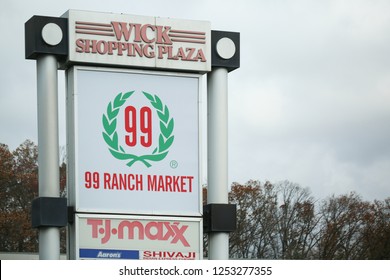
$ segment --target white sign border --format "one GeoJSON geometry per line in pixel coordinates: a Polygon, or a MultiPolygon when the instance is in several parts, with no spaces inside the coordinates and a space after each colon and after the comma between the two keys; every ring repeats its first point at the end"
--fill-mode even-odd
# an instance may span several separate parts
{"type": "MultiPolygon", "coordinates": [[[[68,206],[73,206],[77,212],[79,206],[76,187],[80,184],[77,180],[76,172],[78,169],[78,124],[77,105],[77,98],[74,98],[77,87],[77,71],[92,71],[111,72],[150,75],[177,77],[190,77],[198,79],[198,154],[198,213],[193,215],[188,215],[175,211],[159,212],[159,215],[188,216],[202,216],[203,212],[202,189],[202,156],[203,152],[202,137],[202,83],[203,75],[194,73],[172,72],[149,70],[129,69],[106,67],[82,66],[71,66],[66,72],[66,84],[67,88],[66,93],[66,128],[68,166],[67,167],[67,186],[68,206]]],[[[130,213],[126,212],[110,213],[108,214],[126,214],[130,215],[134,214],[153,215],[157,213],[140,210],[135,210],[130,213]]],[[[99,213],[105,213],[102,209],[99,213]]],[[[92,211],[89,213],[96,213],[96,211],[92,211]]]]}
{"type": "Polygon", "coordinates": [[[80,242],[79,238],[80,234],[79,220],[87,218],[106,219],[119,219],[140,220],[163,221],[167,221],[190,222],[199,223],[199,260],[203,259],[203,217],[183,217],[161,216],[154,216],[124,215],[99,214],[94,214],[78,213],[75,216],[75,220],[73,226],[74,238],[73,242],[74,242],[75,247],[72,246],[70,241],[69,245],[76,249],[74,250],[76,251],[68,250],[69,259],[73,259],[80,260],[79,254],[80,248],[80,242]]]}

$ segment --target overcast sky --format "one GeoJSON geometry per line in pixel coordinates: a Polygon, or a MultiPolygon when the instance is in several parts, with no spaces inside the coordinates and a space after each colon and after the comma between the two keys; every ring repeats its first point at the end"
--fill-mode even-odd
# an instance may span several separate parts
{"type": "MultiPolygon", "coordinates": [[[[236,182],[244,183],[250,179],[277,181],[286,179],[309,188],[316,198],[355,191],[365,199],[383,199],[390,196],[390,0],[285,1],[278,0],[226,1],[131,1],[102,1],[2,0],[0,12],[1,45],[0,60],[2,66],[0,72],[0,143],[5,143],[13,150],[27,138],[37,142],[36,61],[24,60],[24,24],[32,15],[61,16],[67,9],[75,9],[210,21],[213,30],[235,31],[241,34],[241,68],[229,74],[229,183],[236,182]]],[[[61,70],[59,74],[60,122],[60,143],[65,146],[65,106],[64,74],[61,70]]]]}

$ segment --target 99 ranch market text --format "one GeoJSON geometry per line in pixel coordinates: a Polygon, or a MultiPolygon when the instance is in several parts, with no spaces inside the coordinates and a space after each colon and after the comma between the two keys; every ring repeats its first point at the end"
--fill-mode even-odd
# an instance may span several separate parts
{"type": "Polygon", "coordinates": [[[145,190],[153,192],[187,192],[191,193],[193,190],[193,184],[194,176],[182,176],[160,175],[127,174],[117,173],[104,173],[88,171],[84,173],[84,187],[88,189],[100,189],[126,191],[143,191],[145,190]]]}

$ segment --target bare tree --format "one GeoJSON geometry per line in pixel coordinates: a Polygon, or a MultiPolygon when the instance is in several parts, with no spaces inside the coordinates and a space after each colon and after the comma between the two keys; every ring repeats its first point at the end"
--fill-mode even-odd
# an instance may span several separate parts
{"type": "MultiPolygon", "coordinates": [[[[0,227],[0,251],[13,252],[36,252],[38,249],[38,231],[32,228],[31,221],[31,206],[32,200],[38,196],[38,150],[36,145],[30,140],[26,140],[11,153],[7,145],[0,144],[0,227]]],[[[61,195],[65,197],[66,173],[66,164],[62,163],[60,167],[60,179],[61,195]]],[[[65,253],[66,245],[65,229],[61,229],[61,251],[65,253]]]]}
{"type": "Polygon", "coordinates": [[[273,184],[267,181],[264,185],[258,184],[260,190],[259,195],[253,206],[254,208],[254,218],[253,229],[255,234],[253,242],[254,246],[254,254],[256,258],[261,259],[269,258],[273,259],[278,256],[279,247],[277,237],[277,228],[278,218],[277,214],[278,208],[277,203],[277,191],[273,184]]]}
{"type": "Polygon", "coordinates": [[[362,244],[364,255],[362,258],[367,259],[372,259],[376,260],[385,259],[390,259],[390,198],[388,198],[383,201],[379,201],[377,200],[372,203],[369,209],[364,217],[366,225],[362,231],[362,244]]]}
{"type": "Polygon", "coordinates": [[[319,259],[359,259],[364,258],[363,237],[363,232],[365,228],[370,226],[368,217],[370,210],[370,205],[368,202],[364,202],[356,193],[352,192],[348,195],[344,195],[337,197],[333,196],[323,202],[321,209],[321,212],[324,220],[323,221],[321,232],[321,240],[319,246],[319,259]]]}
{"type": "Polygon", "coordinates": [[[255,185],[242,185],[235,183],[233,183],[229,197],[230,202],[236,204],[237,208],[237,230],[230,235],[230,254],[235,258],[253,258],[253,247],[252,240],[254,239],[255,233],[253,221],[254,221],[254,207],[255,203],[259,196],[259,188],[255,185]]]}
{"type": "Polygon", "coordinates": [[[312,257],[312,251],[318,241],[318,235],[316,231],[319,223],[319,219],[315,212],[315,202],[308,189],[301,188],[298,184],[292,183],[288,181],[285,181],[278,184],[278,189],[280,204],[278,212],[278,234],[281,247],[279,258],[284,259],[308,259],[312,257]]]}
{"type": "Polygon", "coordinates": [[[0,210],[0,236],[2,236],[0,243],[0,251],[14,251],[18,252],[29,251],[37,251],[37,234],[35,230],[31,228],[31,222],[30,215],[32,199],[36,196],[38,183],[37,153],[37,149],[33,142],[26,140],[15,151],[11,153],[6,145],[1,144],[1,165],[2,169],[0,183],[0,203],[2,206],[0,210]]]}

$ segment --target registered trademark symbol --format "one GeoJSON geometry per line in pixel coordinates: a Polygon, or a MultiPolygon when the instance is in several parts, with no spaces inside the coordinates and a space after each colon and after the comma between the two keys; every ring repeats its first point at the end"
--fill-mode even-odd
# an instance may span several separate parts
{"type": "Polygon", "coordinates": [[[178,166],[178,162],[176,160],[172,160],[170,163],[170,167],[174,169],[176,169],[178,166]]]}

